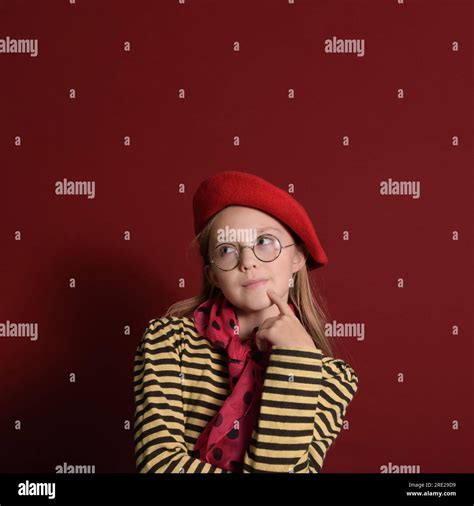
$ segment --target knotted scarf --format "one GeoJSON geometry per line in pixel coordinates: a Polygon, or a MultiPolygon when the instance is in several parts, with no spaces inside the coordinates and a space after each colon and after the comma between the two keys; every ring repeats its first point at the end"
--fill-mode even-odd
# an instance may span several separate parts
{"type": "MultiPolygon", "coordinates": [[[[197,307],[193,315],[196,328],[200,335],[205,336],[213,346],[225,350],[228,356],[229,388],[230,393],[219,410],[208,423],[196,441],[192,454],[201,460],[231,472],[242,472],[245,455],[259,413],[265,373],[268,363],[272,345],[267,345],[267,351],[263,352],[257,349],[255,338],[258,327],[254,328],[250,336],[242,341],[239,334],[239,323],[235,306],[228,301],[223,294],[219,294],[207,300],[197,307]]],[[[291,309],[295,312],[293,305],[289,303],[291,309]]]]}

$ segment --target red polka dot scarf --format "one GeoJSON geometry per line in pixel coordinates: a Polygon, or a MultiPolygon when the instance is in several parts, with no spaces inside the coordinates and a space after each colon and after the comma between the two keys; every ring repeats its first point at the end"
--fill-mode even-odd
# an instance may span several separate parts
{"type": "MultiPolygon", "coordinates": [[[[226,350],[228,356],[229,386],[230,392],[220,409],[210,421],[198,438],[192,454],[201,460],[231,472],[242,472],[244,459],[259,412],[265,372],[270,355],[271,345],[265,353],[258,350],[255,341],[255,334],[259,327],[253,329],[251,336],[242,341],[238,333],[239,323],[235,308],[221,293],[197,306],[194,315],[195,327],[201,335],[206,337],[214,346],[226,350]]],[[[295,311],[291,302],[290,307],[295,311]]]]}

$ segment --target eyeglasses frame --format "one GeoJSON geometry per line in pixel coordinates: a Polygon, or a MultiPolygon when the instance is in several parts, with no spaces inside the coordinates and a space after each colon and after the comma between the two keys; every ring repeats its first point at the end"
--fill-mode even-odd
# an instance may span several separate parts
{"type": "MultiPolygon", "coordinates": [[[[215,265],[219,269],[223,271],[228,272],[237,268],[240,263],[241,259],[241,253],[244,248],[250,248],[253,252],[254,256],[261,262],[269,263],[275,261],[280,256],[283,249],[296,245],[294,242],[285,246],[282,245],[280,240],[275,235],[271,234],[260,234],[256,239],[252,246],[243,246],[238,243],[238,253],[237,262],[235,266],[230,269],[223,269],[217,265],[212,256],[208,262],[215,265]],[[256,245],[259,238],[265,236],[269,236],[273,238],[277,241],[280,246],[278,254],[274,259],[270,260],[261,260],[256,254],[254,249],[256,245]]],[[[233,246],[235,244],[231,243],[223,242],[214,248],[214,251],[219,247],[226,244],[233,246]]]]}

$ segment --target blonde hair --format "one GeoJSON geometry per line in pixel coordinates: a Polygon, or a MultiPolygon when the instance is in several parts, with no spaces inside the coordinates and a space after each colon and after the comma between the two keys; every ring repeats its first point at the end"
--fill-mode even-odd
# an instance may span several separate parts
{"type": "MultiPolygon", "coordinates": [[[[333,356],[333,351],[330,343],[325,334],[325,325],[328,321],[328,312],[323,300],[316,289],[315,283],[309,275],[307,263],[295,274],[293,286],[289,287],[289,301],[295,306],[296,314],[305,329],[312,338],[316,346],[326,355],[333,356]]],[[[202,272],[202,288],[199,295],[174,303],[166,310],[165,317],[192,317],[195,309],[202,303],[217,294],[221,290],[215,286],[207,279],[203,267],[202,272]]],[[[192,241],[190,247],[198,247],[204,266],[209,263],[208,249],[211,230],[213,224],[219,213],[216,213],[206,224],[199,234],[192,241]]],[[[289,228],[285,227],[292,236],[296,244],[307,254],[306,246],[299,237],[289,228]]]]}

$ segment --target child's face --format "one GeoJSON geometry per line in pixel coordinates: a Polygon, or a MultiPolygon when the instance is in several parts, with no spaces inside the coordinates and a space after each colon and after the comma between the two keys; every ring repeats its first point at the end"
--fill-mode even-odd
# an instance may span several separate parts
{"type": "MultiPolygon", "coordinates": [[[[267,291],[270,287],[286,300],[293,274],[298,271],[305,265],[306,259],[304,252],[296,246],[281,249],[280,255],[273,262],[266,262],[258,259],[250,248],[243,248],[240,253],[240,262],[233,270],[224,271],[212,264],[204,268],[208,278],[214,285],[221,289],[225,297],[234,305],[245,312],[260,311],[273,305],[267,295],[267,291]],[[255,287],[246,287],[242,285],[250,279],[263,279],[267,281],[255,287]]],[[[237,246],[252,245],[249,241],[228,240],[222,237],[223,230],[248,231],[254,231],[259,228],[255,235],[271,234],[278,238],[283,247],[294,243],[292,236],[282,224],[276,219],[262,211],[248,207],[238,206],[228,206],[220,212],[213,224],[209,240],[209,256],[213,256],[216,247],[223,243],[231,243],[237,246]]],[[[241,235],[239,237],[251,237],[241,235]]]]}

